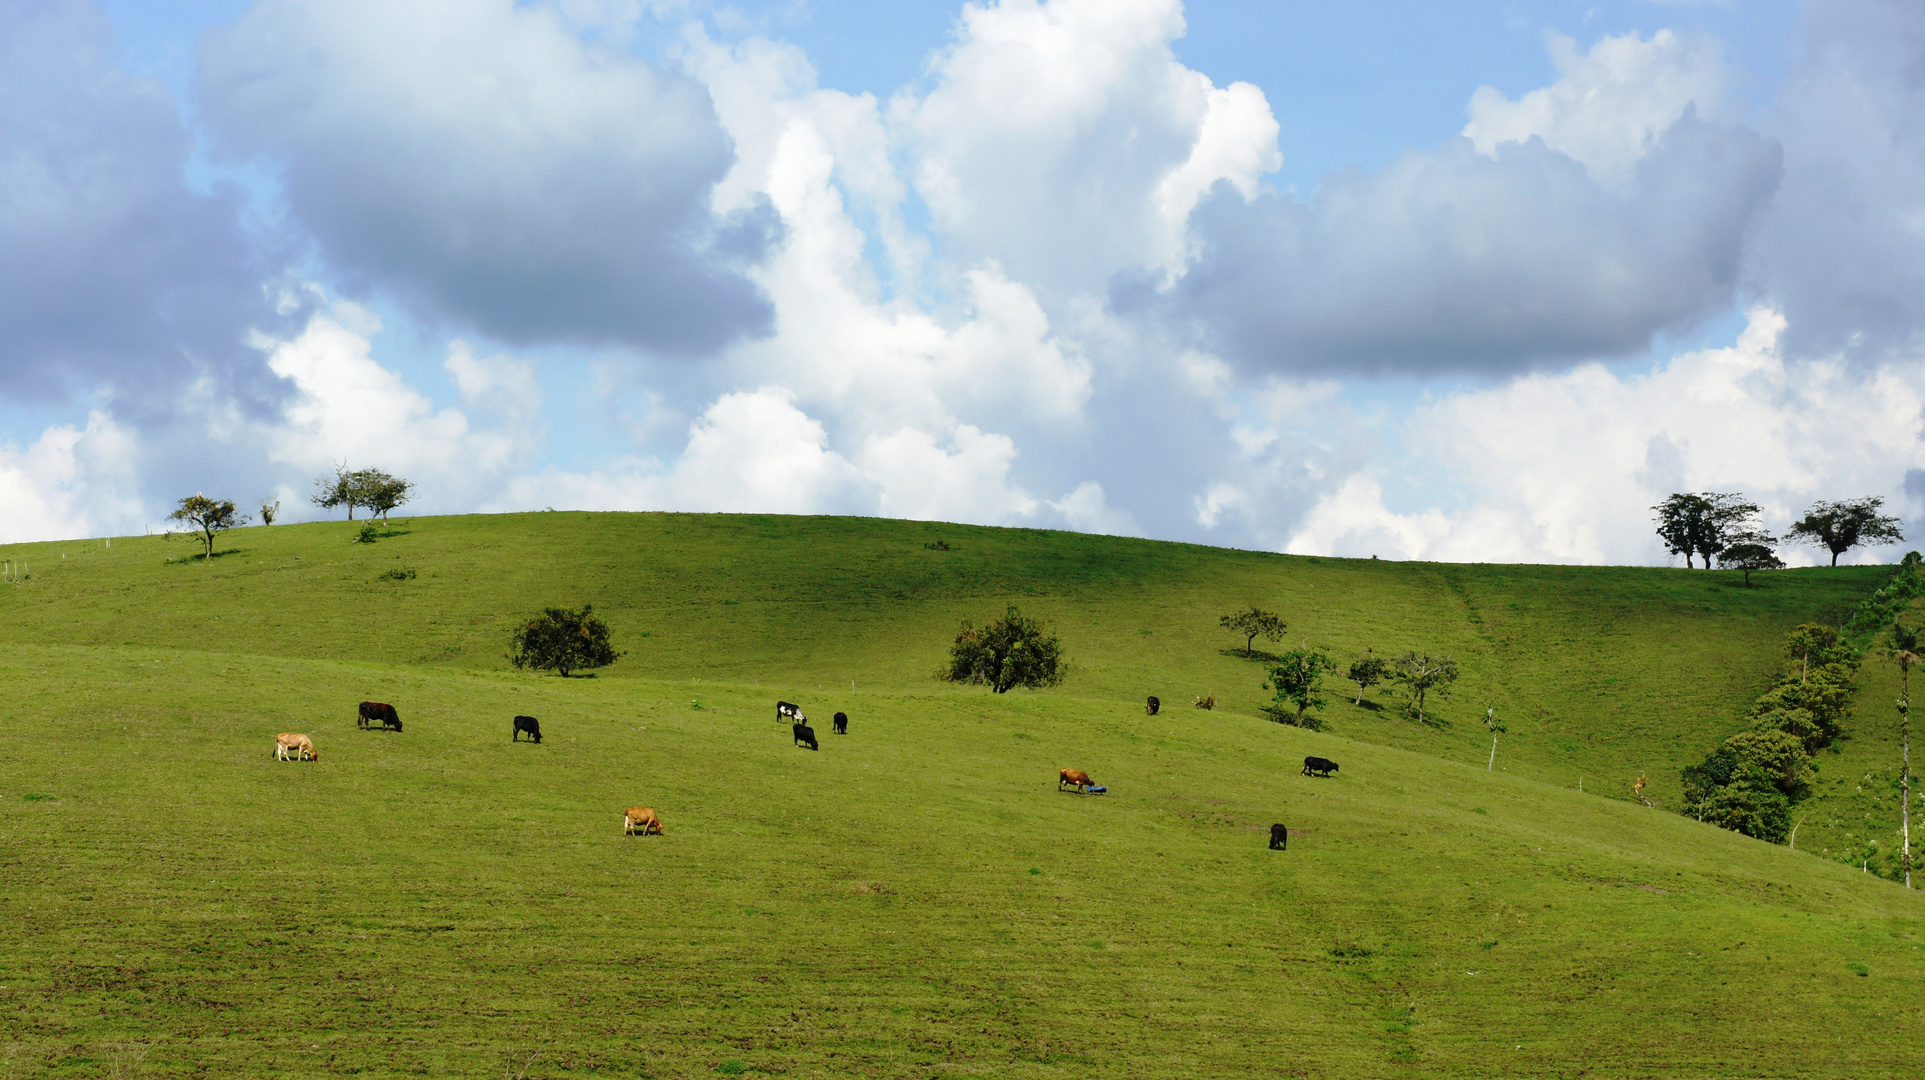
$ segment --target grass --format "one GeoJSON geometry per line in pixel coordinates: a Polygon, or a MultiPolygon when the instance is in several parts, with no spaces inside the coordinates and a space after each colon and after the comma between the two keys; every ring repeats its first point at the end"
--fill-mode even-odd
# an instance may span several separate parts
{"type": "MultiPolygon", "coordinates": [[[[713,1076],[1884,1076],[1924,1064],[1925,927],[1918,897],[1806,848],[1827,826],[1808,821],[1790,852],[1627,801],[1637,770],[1676,789],[1675,766],[1739,726],[1734,715],[1767,681],[1784,628],[1845,610],[1883,577],[1859,568],[1766,575],[1749,591],[1691,571],[1444,566],[1295,558],[1064,534],[844,519],[543,514],[414,521],[372,544],[350,544],[345,524],[242,530],[204,565],[159,539],[19,547],[35,577],[0,591],[0,913],[15,930],[0,947],[0,1076],[713,1076]],[[1468,674],[1437,728],[1330,696],[1323,734],[1259,720],[1261,667],[1228,655],[1214,616],[1252,601],[1281,611],[1313,643],[1455,653],[1468,674]],[[1015,601],[1059,627],[1077,669],[1058,693],[996,696],[933,681],[945,631],[1015,601]],[[594,602],[629,655],[591,680],[516,674],[499,658],[514,618],[545,604],[594,602]],[[798,751],[771,714],[777,697],[851,715],[850,733],[798,751]],[[399,705],[406,733],[356,730],[354,703],[370,697],[399,705]],[[657,807],[668,834],[624,839],[619,814],[630,803],[657,807]],[[320,763],[275,763],[273,733],[312,732],[320,763]],[[1487,698],[1514,717],[1492,773],[1480,715],[1487,698]],[[1109,795],[1057,793],[1062,765],[1088,768],[1109,795]],[[513,715],[541,717],[543,744],[510,742],[513,715]],[[1343,763],[1328,781],[1296,775],[1309,753],[1343,763]],[[1269,822],[1290,824],[1290,851],[1267,851],[1269,822]],[[1180,703],[1209,689],[1221,704],[1208,714],[1180,703]]],[[[1880,736],[1868,717],[1835,759],[1870,764],[1880,736]]]]}

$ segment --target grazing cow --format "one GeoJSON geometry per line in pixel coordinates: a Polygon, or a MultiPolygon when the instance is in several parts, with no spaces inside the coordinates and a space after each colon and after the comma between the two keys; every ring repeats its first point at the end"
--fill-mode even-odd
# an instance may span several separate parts
{"type": "Polygon", "coordinates": [[[1288,831],[1285,825],[1279,823],[1271,825],[1269,850],[1287,850],[1288,831]]]}
{"type": "Polygon", "coordinates": [[[819,750],[816,737],[811,727],[805,724],[797,723],[792,726],[795,745],[799,746],[805,744],[812,750],[819,750]]]}
{"type": "Polygon", "coordinates": [[[638,833],[645,836],[652,832],[657,835],[663,835],[663,830],[659,819],[652,807],[628,807],[624,814],[624,835],[633,835],[638,833]]]}
{"type": "Polygon", "coordinates": [[[806,723],[806,718],[799,706],[788,702],[778,701],[777,706],[777,719],[779,723],[786,719],[793,723],[806,723]]]}
{"type": "Polygon", "coordinates": [[[1147,715],[1153,716],[1158,715],[1160,708],[1160,701],[1158,697],[1154,696],[1147,697],[1146,711],[1147,715]]]}
{"type": "Polygon", "coordinates": [[[384,730],[402,731],[402,724],[393,705],[385,703],[364,701],[359,705],[358,728],[369,728],[372,723],[379,723],[384,730]]]}
{"type": "Polygon", "coordinates": [[[1339,770],[1338,764],[1333,761],[1321,757],[1311,756],[1305,758],[1301,775],[1309,776],[1314,774],[1318,776],[1328,777],[1330,773],[1339,770]]]}
{"type": "Polygon", "coordinates": [[[518,741],[523,733],[529,734],[533,741],[539,744],[541,740],[541,734],[538,719],[528,716],[515,716],[513,720],[513,729],[511,735],[511,741],[518,741]]]}
{"type": "Polygon", "coordinates": [[[1059,791],[1070,785],[1074,785],[1078,791],[1084,791],[1093,786],[1093,781],[1085,771],[1077,769],[1065,768],[1059,772],[1059,791]]]}
{"type": "Polygon", "coordinates": [[[832,719],[832,732],[836,734],[847,735],[848,716],[843,712],[836,712],[832,719]]]}
{"type": "Polygon", "coordinates": [[[303,733],[290,733],[284,732],[276,735],[276,760],[301,760],[318,761],[318,753],[308,735],[303,733]]]}

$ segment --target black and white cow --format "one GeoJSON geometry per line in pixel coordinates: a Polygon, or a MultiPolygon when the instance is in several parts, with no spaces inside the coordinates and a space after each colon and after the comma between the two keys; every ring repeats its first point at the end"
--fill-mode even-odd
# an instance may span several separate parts
{"type": "Polygon", "coordinates": [[[777,717],[778,723],[786,720],[792,723],[806,723],[806,717],[798,705],[783,701],[777,701],[777,717]]]}

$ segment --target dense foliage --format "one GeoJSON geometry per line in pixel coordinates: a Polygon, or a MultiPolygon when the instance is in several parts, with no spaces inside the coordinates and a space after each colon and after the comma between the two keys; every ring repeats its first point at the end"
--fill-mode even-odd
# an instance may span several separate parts
{"type": "Polygon", "coordinates": [[[607,666],[622,655],[611,648],[608,627],[592,614],[592,605],[585,605],[579,612],[564,608],[548,608],[540,615],[525,622],[514,631],[509,659],[517,669],[554,670],[566,678],[572,671],[607,666]]]}
{"type": "Polygon", "coordinates": [[[1008,606],[1005,617],[979,628],[964,619],[953,644],[949,664],[938,672],[938,677],[950,681],[989,685],[995,693],[1005,693],[1014,687],[1045,688],[1060,684],[1064,671],[1063,651],[1058,637],[1047,633],[1039,621],[1022,616],[1016,606],[1008,606]]]}
{"type": "Polygon", "coordinates": [[[410,500],[414,487],[413,483],[375,468],[350,470],[338,465],[334,475],[316,481],[316,492],[311,498],[315,504],[327,509],[342,505],[347,508],[349,520],[353,520],[355,506],[367,507],[372,515],[381,515],[385,521],[390,511],[410,500]]]}
{"type": "Polygon", "coordinates": [[[1811,757],[1840,736],[1849,711],[1859,659],[1831,627],[1804,623],[1787,636],[1784,647],[1789,662],[1779,680],[1747,710],[1748,728],[1728,738],[1701,763],[1683,769],[1687,813],[1705,821],[1773,843],[1784,843],[1791,828],[1790,808],[1807,794],[1811,757]]]}
{"type": "Polygon", "coordinates": [[[1878,513],[1884,501],[1879,496],[1853,500],[1817,502],[1787,533],[1787,539],[1807,543],[1824,548],[1831,554],[1831,565],[1836,566],[1839,555],[1857,545],[1894,543],[1903,541],[1899,518],[1878,513]]]}
{"type": "Polygon", "coordinates": [[[1694,554],[1702,556],[1706,570],[1712,566],[1712,558],[1734,544],[1754,543],[1768,544],[1774,541],[1756,522],[1760,507],[1736,493],[1705,492],[1701,493],[1674,493],[1662,503],[1651,508],[1656,512],[1656,531],[1671,553],[1684,555],[1689,568],[1694,554]]]}
{"type": "Polygon", "coordinates": [[[1270,669],[1270,676],[1263,686],[1275,691],[1274,703],[1264,709],[1275,720],[1301,727],[1321,729],[1321,723],[1305,715],[1310,708],[1322,708],[1327,702],[1318,695],[1322,674],[1336,670],[1337,665],[1323,649],[1305,646],[1285,652],[1270,669]]]}

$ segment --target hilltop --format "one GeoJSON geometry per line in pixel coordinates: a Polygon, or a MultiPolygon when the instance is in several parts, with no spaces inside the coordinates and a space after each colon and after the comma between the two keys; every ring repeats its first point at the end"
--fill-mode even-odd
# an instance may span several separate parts
{"type": "MultiPolygon", "coordinates": [[[[34,577],[0,589],[0,668],[11,687],[0,754],[0,892],[23,933],[0,950],[7,1053],[54,1075],[109,1075],[137,1053],[146,1073],[690,1075],[1562,1075],[1877,1075],[1920,1063],[1921,903],[1885,881],[1627,801],[1639,771],[1675,807],[1679,768],[1742,725],[1737,716],[1779,667],[1778,641],[1797,622],[1841,618],[1889,574],[1876,566],[1764,574],[1758,589],[1706,571],[1415,564],[1303,558],[1064,533],[856,519],[555,513],[411,520],[360,546],[342,523],[237,530],[205,565],[161,537],[13,546],[34,577]],[[1388,696],[1356,708],[1334,683],[1322,734],[1261,720],[1263,670],[1215,620],[1253,602],[1284,614],[1292,643],[1452,653],[1466,675],[1435,726],[1407,720],[1388,696]],[[958,619],[992,617],[1013,602],[1058,630],[1076,668],[1058,691],[997,696],[932,678],[958,619]],[[515,674],[502,659],[509,627],[541,605],[586,603],[608,619],[624,658],[588,679],[515,674]],[[771,718],[776,697],[852,715],[851,734],[800,752],[771,718]],[[322,762],[283,766],[268,754],[275,730],[313,731],[322,762]],[[355,730],[355,701],[393,700],[408,723],[401,735],[355,730]],[[617,818],[629,802],[659,807],[669,835],[623,840],[617,818]],[[1054,792],[1055,769],[1075,764],[1112,788],[1097,798],[1054,792]],[[1493,773],[1480,715],[1489,702],[1511,719],[1493,773]],[[508,716],[541,716],[543,745],[510,744],[508,716]],[[1295,775],[1312,752],[1344,763],[1328,782],[1295,775]],[[1264,850],[1270,821],[1291,824],[1291,851],[1264,850]]],[[[1873,759],[1883,717],[1865,716],[1826,777],[1873,759]]],[[[1886,693],[1881,665],[1867,663],[1861,697],[1886,693]]]]}

